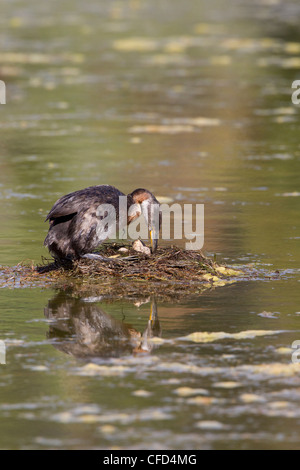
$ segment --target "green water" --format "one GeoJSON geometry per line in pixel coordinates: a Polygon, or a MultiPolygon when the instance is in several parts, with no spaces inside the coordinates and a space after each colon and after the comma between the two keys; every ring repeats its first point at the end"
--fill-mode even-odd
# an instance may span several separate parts
{"type": "Polygon", "coordinates": [[[0,105],[0,265],[13,267],[21,261],[37,263],[48,254],[42,244],[48,228],[44,218],[58,196],[94,184],[110,183],[125,193],[144,186],[158,197],[167,197],[178,203],[205,203],[205,253],[221,262],[246,267],[251,276],[229,285],[208,290],[198,296],[168,303],[158,297],[133,299],[93,298],[91,292],[82,297],[67,285],[61,293],[52,288],[11,288],[1,280],[0,315],[0,338],[6,345],[6,364],[0,364],[0,447],[7,449],[115,449],[299,449],[300,365],[292,363],[292,342],[300,339],[299,304],[300,259],[299,188],[300,160],[299,133],[299,108],[291,103],[291,83],[300,77],[299,5],[297,1],[234,1],[193,2],[144,0],[69,2],[65,0],[47,2],[2,1],[0,19],[0,79],[6,83],[7,105],[0,105]],[[145,334],[151,309],[156,302],[159,340],[147,343],[145,334]],[[102,334],[103,324],[110,327],[102,334]],[[149,350],[141,353],[141,344],[149,350]]]}

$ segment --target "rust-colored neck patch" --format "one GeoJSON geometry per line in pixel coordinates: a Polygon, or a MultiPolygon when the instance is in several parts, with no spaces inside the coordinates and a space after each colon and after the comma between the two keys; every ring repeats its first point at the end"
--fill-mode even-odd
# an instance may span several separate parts
{"type": "Polygon", "coordinates": [[[135,190],[131,193],[131,195],[135,203],[139,203],[140,204],[144,201],[148,199],[149,199],[150,195],[148,191],[144,189],[140,188],[135,190]]]}

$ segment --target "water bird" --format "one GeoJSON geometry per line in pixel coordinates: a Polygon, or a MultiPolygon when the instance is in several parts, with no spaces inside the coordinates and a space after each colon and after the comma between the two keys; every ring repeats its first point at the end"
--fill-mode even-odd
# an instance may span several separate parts
{"type": "Polygon", "coordinates": [[[110,185],[97,185],[76,191],[66,195],[57,200],[48,214],[45,221],[49,221],[49,230],[44,243],[55,260],[59,261],[79,259],[83,257],[91,259],[107,259],[102,256],[93,252],[99,245],[109,238],[115,229],[113,225],[105,227],[102,221],[104,217],[102,212],[99,213],[99,208],[107,204],[114,207],[117,229],[121,229],[143,214],[148,225],[150,236],[152,254],[157,248],[158,231],[153,216],[153,207],[160,204],[153,194],[148,190],[141,188],[135,190],[127,196],[116,188],[110,185]],[[127,205],[125,206],[120,203],[120,196],[127,197],[127,205]]]}

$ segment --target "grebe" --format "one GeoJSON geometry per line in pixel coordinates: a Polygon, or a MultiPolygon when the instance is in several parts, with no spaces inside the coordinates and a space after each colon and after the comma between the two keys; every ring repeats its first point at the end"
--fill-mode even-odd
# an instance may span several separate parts
{"type": "Polygon", "coordinates": [[[107,185],[97,185],[73,192],[58,199],[47,216],[46,221],[49,220],[50,227],[44,243],[53,257],[58,261],[78,259],[82,257],[93,259],[106,259],[100,255],[91,252],[99,245],[111,236],[114,228],[109,226],[104,230],[102,221],[105,216],[99,214],[99,207],[108,204],[114,207],[116,218],[117,228],[121,229],[143,214],[148,224],[150,234],[152,254],[156,251],[157,247],[158,230],[154,223],[152,207],[160,204],[150,191],[140,188],[127,195],[127,207],[122,208],[120,204],[120,196],[126,197],[126,195],[113,186],[107,185]]]}

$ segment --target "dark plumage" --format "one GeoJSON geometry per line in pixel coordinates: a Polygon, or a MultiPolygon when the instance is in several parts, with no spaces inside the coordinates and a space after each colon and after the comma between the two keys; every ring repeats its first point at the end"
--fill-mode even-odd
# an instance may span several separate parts
{"type": "Polygon", "coordinates": [[[93,250],[106,239],[110,237],[111,231],[109,226],[107,231],[102,230],[101,220],[103,220],[104,216],[99,215],[98,207],[104,204],[109,204],[114,206],[116,213],[117,229],[121,229],[123,224],[125,225],[136,219],[142,212],[145,217],[149,225],[152,246],[152,250],[155,251],[157,244],[157,231],[153,225],[151,214],[151,209],[152,205],[159,204],[154,195],[147,190],[141,188],[134,191],[127,196],[127,209],[125,206],[125,213],[122,205],[120,206],[120,196],[126,195],[114,187],[109,185],[98,185],[89,187],[66,195],[60,198],[54,205],[47,216],[46,221],[49,220],[50,228],[43,244],[47,247],[54,258],[59,260],[72,259],[78,259],[83,256],[90,257],[95,257],[95,255],[89,256],[93,250]]]}

